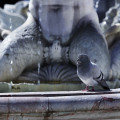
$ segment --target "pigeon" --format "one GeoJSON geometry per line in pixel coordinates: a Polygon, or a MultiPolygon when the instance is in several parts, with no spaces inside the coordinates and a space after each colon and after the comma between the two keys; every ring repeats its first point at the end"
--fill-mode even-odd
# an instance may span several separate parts
{"type": "Polygon", "coordinates": [[[79,55],[77,62],[77,74],[78,76],[81,80],[86,86],[86,89],[85,90],[89,91],[88,86],[91,86],[93,89],[91,90],[94,90],[94,85],[95,86],[100,86],[105,90],[110,90],[105,80],[104,81],[104,76],[102,72],[97,65],[97,64],[94,63],[90,61],[89,57],[87,55],[83,54],[84,55],[79,55]]]}

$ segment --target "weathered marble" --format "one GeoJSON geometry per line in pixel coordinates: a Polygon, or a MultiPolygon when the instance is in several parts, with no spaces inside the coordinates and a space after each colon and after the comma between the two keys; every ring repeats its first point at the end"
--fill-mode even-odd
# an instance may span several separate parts
{"type": "Polygon", "coordinates": [[[114,7],[113,5],[113,7],[109,9],[103,22],[102,23],[103,26],[101,27],[104,29],[104,33],[106,37],[107,43],[109,47],[111,62],[111,67],[110,74],[109,78],[114,80],[115,79],[120,79],[120,46],[119,48],[120,44],[120,18],[119,20],[120,16],[120,6],[119,2],[120,2],[119,0],[116,0],[116,3],[114,7]]]}
{"type": "MultiPolygon", "coordinates": [[[[31,13],[25,23],[14,31],[8,36],[4,40],[1,44],[0,47],[0,81],[8,81],[16,79],[20,76],[22,72],[26,70],[30,70],[34,68],[38,68],[38,75],[39,73],[39,69],[46,66],[50,64],[60,63],[62,67],[64,62],[74,65],[76,68],[76,62],[78,55],[84,53],[88,55],[92,61],[96,63],[104,74],[105,78],[107,78],[109,74],[110,66],[110,62],[108,50],[107,45],[100,29],[99,23],[98,19],[97,14],[93,6],[93,0],[89,1],[89,0],[61,0],[51,0],[47,1],[41,0],[31,0],[29,6],[30,11],[31,13]]],[[[55,79],[58,79],[57,74],[55,79]]],[[[68,74],[68,70],[66,74],[68,74]]],[[[65,68],[66,70],[69,69],[65,68]]],[[[70,71],[71,73],[71,68],[70,71]]]]}
{"type": "Polygon", "coordinates": [[[12,31],[19,27],[20,26],[24,23],[26,19],[20,15],[15,13],[10,13],[6,11],[4,11],[4,10],[0,8],[0,28],[6,29],[12,31]]]}
{"type": "Polygon", "coordinates": [[[29,1],[18,1],[17,3],[13,5],[9,4],[5,4],[4,6],[4,10],[10,13],[15,13],[21,15],[26,18],[27,18],[27,14],[28,10],[29,1]]]}

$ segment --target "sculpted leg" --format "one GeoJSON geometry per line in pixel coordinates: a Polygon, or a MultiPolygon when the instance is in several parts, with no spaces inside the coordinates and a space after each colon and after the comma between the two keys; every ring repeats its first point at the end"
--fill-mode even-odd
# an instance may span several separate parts
{"type": "Polygon", "coordinates": [[[37,27],[36,23],[33,18],[34,17],[30,16],[29,17],[25,24],[24,24],[13,32],[1,43],[0,48],[0,81],[8,81],[16,79],[25,69],[37,67],[38,62],[40,64],[41,64],[43,59],[43,45],[41,40],[39,31],[39,27],[37,27]]]}
{"type": "Polygon", "coordinates": [[[116,41],[113,46],[112,46],[110,50],[111,60],[111,74],[110,78],[115,79],[119,78],[118,79],[120,78],[120,40],[115,39],[117,40],[116,41]]]}
{"type": "Polygon", "coordinates": [[[76,33],[74,37],[73,38],[72,42],[70,46],[70,50],[69,55],[71,62],[76,65],[77,61],[78,55],[83,54],[87,54],[93,62],[97,64],[103,73],[106,79],[106,77],[108,77],[110,65],[109,53],[108,52],[107,46],[104,39],[102,35],[98,30],[95,25],[95,24],[92,23],[88,21],[89,22],[84,24],[84,21],[83,23],[79,28],[76,33]]]}

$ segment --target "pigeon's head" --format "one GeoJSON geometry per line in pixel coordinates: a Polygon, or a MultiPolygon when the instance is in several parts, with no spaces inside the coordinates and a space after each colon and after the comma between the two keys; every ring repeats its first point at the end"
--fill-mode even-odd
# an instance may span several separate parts
{"type": "Polygon", "coordinates": [[[90,64],[90,60],[88,56],[84,54],[81,55],[80,54],[77,60],[77,65],[89,65],[90,64]]]}

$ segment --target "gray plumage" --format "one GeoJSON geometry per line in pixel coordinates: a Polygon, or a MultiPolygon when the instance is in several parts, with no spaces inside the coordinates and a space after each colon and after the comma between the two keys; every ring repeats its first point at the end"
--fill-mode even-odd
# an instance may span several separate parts
{"type": "Polygon", "coordinates": [[[91,86],[93,87],[99,85],[103,88],[107,90],[109,90],[109,88],[105,80],[104,79],[103,74],[96,64],[91,62],[88,56],[86,55],[80,55],[77,61],[77,74],[79,78],[80,78],[82,82],[86,84],[86,86],[91,86]]]}

